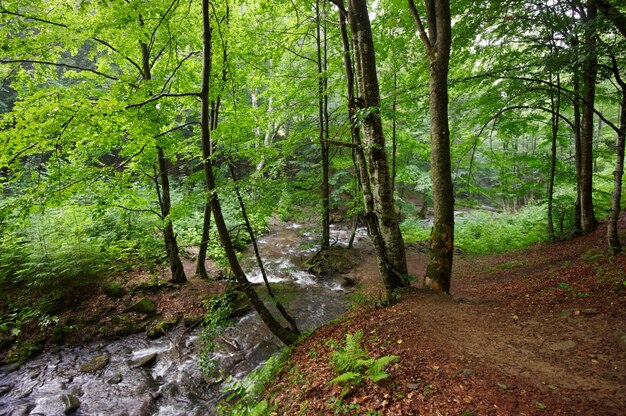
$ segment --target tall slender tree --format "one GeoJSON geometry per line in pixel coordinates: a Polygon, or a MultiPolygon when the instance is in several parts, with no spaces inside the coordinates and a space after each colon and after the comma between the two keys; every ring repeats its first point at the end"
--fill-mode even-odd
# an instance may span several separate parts
{"type": "Polygon", "coordinates": [[[201,87],[201,135],[203,166],[207,188],[207,192],[217,231],[232,272],[242,290],[261,318],[271,331],[285,344],[292,344],[299,337],[299,332],[295,324],[291,328],[283,326],[273,315],[260,298],[248,280],[240,264],[222,213],[213,172],[210,120],[210,82],[212,61],[211,57],[212,35],[209,0],[202,0],[203,55],[202,62],[201,87]]]}
{"type": "Polygon", "coordinates": [[[429,61],[429,86],[430,90],[429,101],[431,152],[431,171],[434,207],[434,219],[426,277],[432,287],[447,293],[450,289],[454,244],[454,193],[451,175],[450,148],[450,133],[448,123],[448,78],[450,54],[452,38],[450,5],[448,0],[425,0],[425,8],[427,29],[424,25],[414,1],[408,0],[410,11],[416,24],[419,35],[424,45],[429,61]]]}

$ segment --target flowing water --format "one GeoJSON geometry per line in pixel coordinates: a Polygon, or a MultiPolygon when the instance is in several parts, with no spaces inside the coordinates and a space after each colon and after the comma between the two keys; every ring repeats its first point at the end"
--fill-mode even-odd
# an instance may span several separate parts
{"type": "MultiPolygon", "coordinates": [[[[0,368],[0,416],[33,415],[61,415],[71,413],[75,415],[215,415],[216,404],[224,397],[222,382],[203,375],[198,369],[198,358],[201,347],[199,331],[186,329],[181,326],[165,337],[148,341],[144,334],[135,334],[118,340],[77,347],[65,347],[57,352],[47,352],[19,367],[7,366],[0,368]],[[102,368],[89,373],[80,371],[80,367],[94,358],[105,356],[102,368]]],[[[300,225],[293,224],[259,239],[259,248],[266,262],[269,280],[275,283],[274,291],[296,319],[301,330],[312,329],[341,315],[345,311],[347,300],[339,278],[318,278],[308,273],[302,266],[302,260],[315,253],[316,235],[300,225]]],[[[224,376],[231,375],[235,380],[240,379],[257,367],[281,347],[280,343],[267,329],[253,311],[235,321],[233,326],[226,329],[214,357],[224,376]]],[[[262,283],[262,278],[250,251],[243,262],[252,283],[262,283]]],[[[340,245],[348,244],[349,232],[339,227],[332,227],[332,237],[340,245]]],[[[357,241],[364,237],[364,230],[359,230],[357,241]]]]}

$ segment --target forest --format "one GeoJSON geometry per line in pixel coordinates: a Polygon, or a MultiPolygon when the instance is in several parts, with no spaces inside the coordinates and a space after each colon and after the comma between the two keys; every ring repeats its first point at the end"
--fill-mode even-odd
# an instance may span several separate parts
{"type": "Polygon", "coordinates": [[[625,217],[621,215],[626,118],[626,5],[623,0],[371,0],[72,0],[0,0],[0,365],[0,414],[216,414],[575,414],[619,414],[626,402],[626,261],[622,253],[625,217]],[[145,400],[122,399],[121,388],[138,374],[146,370],[145,400]],[[31,369],[53,359],[64,363],[66,351],[75,361],[56,374],[31,369]],[[104,399],[95,392],[111,388],[104,399]],[[562,375],[574,367],[577,377],[562,375]],[[116,396],[119,408],[107,408],[116,396]],[[118,358],[126,347],[129,359],[118,358]]]}

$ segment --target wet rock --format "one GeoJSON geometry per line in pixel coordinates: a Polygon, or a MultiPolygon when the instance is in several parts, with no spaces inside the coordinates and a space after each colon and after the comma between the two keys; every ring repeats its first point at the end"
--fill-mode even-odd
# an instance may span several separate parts
{"type": "Polygon", "coordinates": [[[94,373],[102,369],[108,365],[109,361],[109,356],[105,355],[97,355],[90,360],[84,363],[79,367],[79,371],[86,373],[94,373]]]}
{"type": "Polygon", "coordinates": [[[149,416],[155,413],[157,409],[156,402],[160,398],[160,394],[149,394],[144,397],[141,407],[136,414],[136,416],[149,416]]]}
{"type": "Polygon", "coordinates": [[[554,351],[564,351],[569,350],[575,347],[576,343],[574,341],[568,340],[567,341],[563,341],[554,343],[549,346],[550,349],[554,351]]]}
{"type": "Polygon", "coordinates": [[[156,361],[157,357],[157,353],[151,353],[147,355],[130,361],[128,365],[132,368],[146,367],[154,365],[156,361]]]}
{"type": "Polygon", "coordinates": [[[154,315],[156,312],[156,306],[148,297],[144,297],[129,307],[128,310],[146,315],[154,315]]]}
{"type": "Polygon", "coordinates": [[[21,366],[21,362],[14,362],[16,363],[11,363],[0,367],[0,374],[5,375],[7,375],[16,370],[21,366]]]}
{"type": "Polygon", "coordinates": [[[41,398],[37,403],[35,407],[30,414],[33,415],[56,415],[68,415],[72,414],[78,410],[80,406],[80,401],[73,394],[63,394],[61,395],[41,398]]]}
{"type": "Polygon", "coordinates": [[[166,334],[175,327],[178,322],[178,317],[174,317],[160,321],[148,326],[146,330],[146,334],[149,339],[155,339],[160,337],[166,334]]]}
{"type": "Polygon", "coordinates": [[[15,395],[16,398],[21,399],[25,398],[31,395],[32,391],[33,391],[33,387],[27,387],[17,391],[15,395]]]}
{"type": "Polygon", "coordinates": [[[106,381],[108,382],[106,383],[113,385],[121,383],[123,379],[122,374],[119,372],[118,372],[106,381]]]}
{"type": "Polygon", "coordinates": [[[11,386],[7,385],[0,385],[0,395],[5,395],[7,393],[11,390],[11,386]]]}
{"type": "Polygon", "coordinates": [[[342,287],[346,288],[353,287],[356,285],[356,279],[352,277],[347,276],[343,276],[343,278],[342,287]]]}
{"type": "Polygon", "coordinates": [[[61,398],[62,404],[63,402],[64,408],[63,412],[66,416],[67,415],[74,413],[80,406],[80,401],[74,396],[70,394],[66,394],[68,395],[63,395],[61,398]]]}
{"type": "MultiPolygon", "coordinates": [[[[16,416],[21,416],[32,415],[31,410],[35,407],[31,404],[18,404],[10,409],[10,412],[5,415],[16,416]]],[[[5,413],[0,413],[4,416],[5,414],[5,413]]]]}

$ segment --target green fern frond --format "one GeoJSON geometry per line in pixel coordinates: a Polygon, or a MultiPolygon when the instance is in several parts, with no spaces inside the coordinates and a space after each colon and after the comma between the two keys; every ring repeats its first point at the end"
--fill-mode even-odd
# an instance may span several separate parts
{"type": "Polygon", "coordinates": [[[334,384],[347,385],[345,384],[357,385],[361,383],[364,377],[359,373],[353,372],[346,372],[341,374],[337,377],[328,382],[330,384],[334,384]]]}

